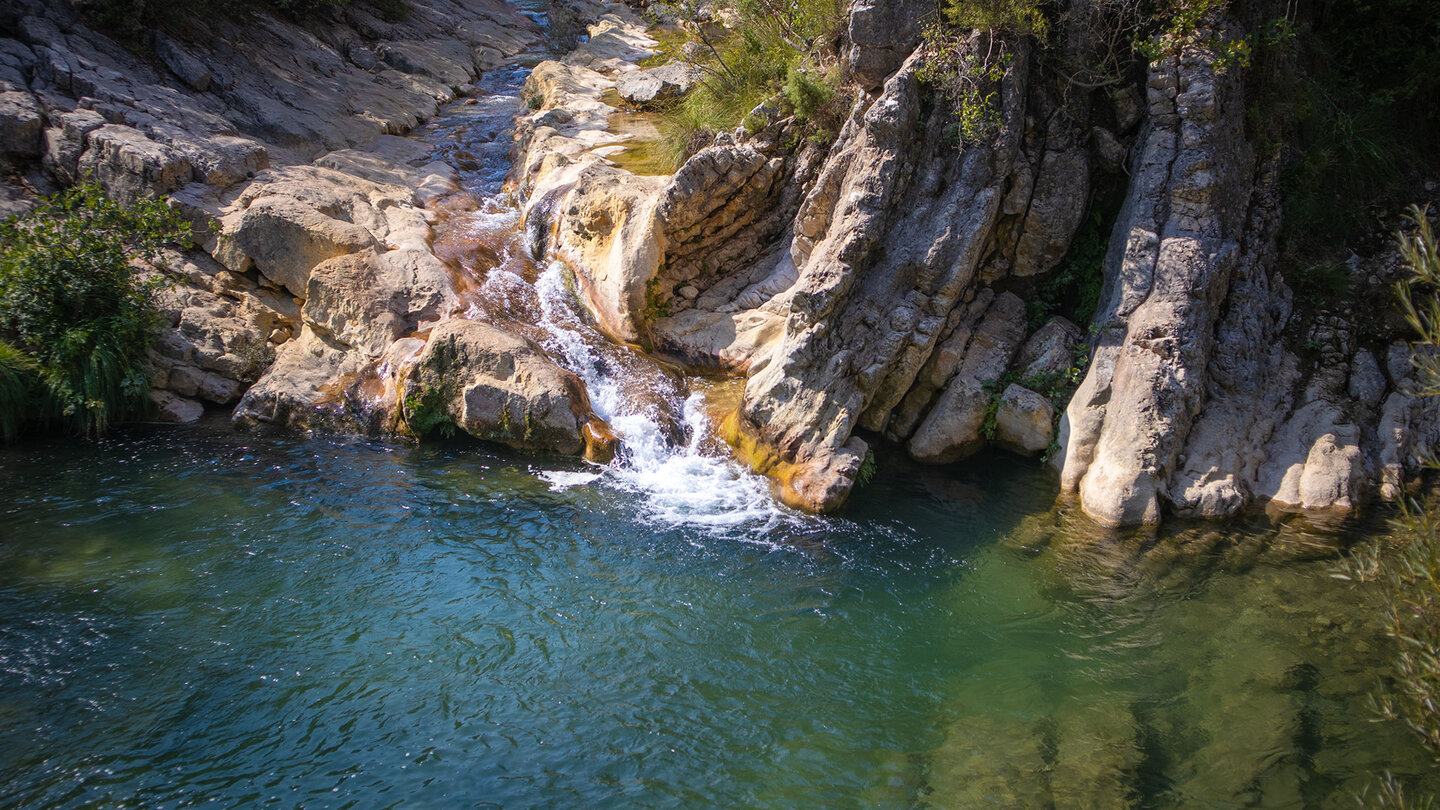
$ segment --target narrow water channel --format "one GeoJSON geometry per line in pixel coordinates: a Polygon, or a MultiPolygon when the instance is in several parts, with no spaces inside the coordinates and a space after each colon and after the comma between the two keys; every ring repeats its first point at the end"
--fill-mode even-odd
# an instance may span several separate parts
{"type": "Polygon", "coordinates": [[[515,457],[474,442],[409,445],[238,432],[220,419],[192,428],[122,430],[100,441],[59,441],[0,448],[0,803],[1,807],[182,806],[425,807],[1348,807],[1387,770],[1418,794],[1440,792],[1431,764],[1398,726],[1376,722],[1366,703],[1386,651],[1369,595],[1329,576],[1340,549],[1375,536],[1382,522],[1331,526],[1260,518],[1116,538],[1054,509],[1054,477],[1032,462],[996,455],[937,470],[882,456],[879,475],[840,517],[804,517],[774,505],[763,485],[705,441],[704,388],[601,338],[570,299],[561,269],[526,254],[515,203],[506,196],[511,124],[531,55],[481,80],[474,104],[458,103],[418,134],[461,171],[467,193],[448,202],[436,249],[465,270],[474,315],[521,328],[582,377],[627,448],[614,466],[515,457]]]}

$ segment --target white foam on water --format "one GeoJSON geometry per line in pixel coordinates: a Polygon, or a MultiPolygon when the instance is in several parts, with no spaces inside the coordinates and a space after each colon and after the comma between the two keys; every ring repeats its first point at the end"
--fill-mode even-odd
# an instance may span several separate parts
{"type": "MultiPolygon", "coordinates": [[[[573,308],[571,294],[564,284],[564,267],[553,261],[542,271],[535,285],[540,300],[541,325],[550,336],[546,348],[586,384],[594,411],[608,422],[621,441],[622,449],[613,463],[603,469],[605,483],[640,497],[644,518],[667,525],[751,531],[767,529],[777,524],[804,520],[801,516],[779,505],[771,495],[767,481],[726,456],[706,452],[704,439],[710,432],[701,394],[693,393],[685,401],[672,403],[682,414],[688,440],[682,446],[671,445],[661,427],[661,415],[647,412],[647,406],[626,390],[627,380],[612,372],[597,349],[606,339],[573,308]]],[[[630,351],[618,346],[614,351],[630,351]]]]}
{"type": "Polygon", "coordinates": [[[547,470],[537,472],[538,476],[549,483],[551,491],[560,492],[574,487],[583,486],[599,480],[603,474],[599,472],[547,470]]]}

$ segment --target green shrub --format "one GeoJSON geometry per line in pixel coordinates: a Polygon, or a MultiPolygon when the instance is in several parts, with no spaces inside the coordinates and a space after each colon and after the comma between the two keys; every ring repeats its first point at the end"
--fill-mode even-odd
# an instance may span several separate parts
{"type": "Polygon", "coordinates": [[[32,360],[17,348],[0,340],[0,440],[12,441],[18,434],[36,393],[38,378],[38,368],[32,360]]]}
{"type": "Polygon", "coordinates": [[[1044,41],[1048,33],[1049,23],[1036,0],[947,0],[942,7],[944,17],[951,25],[965,31],[981,29],[1001,34],[1028,35],[1044,41]]]}
{"type": "Polygon", "coordinates": [[[98,186],[84,184],[45,201],[28,213],[0,224],[0,336],[9,380],[0,386],[0,409],[18,430],[19,422],[46,422],[91,435],[104,430],[113,417],[143,408],[147,387],[147,352],[160,319],[153,300],[161,279],[140,280],[130,262],[132,256],[153,260],[162,246],[188,240],[188,225],[161,201],[145,200],[128,209],[105,197],[98,186]],[[33,400],[13,380],[32,374],[39,394],[33,400]]]}
{"type": "Polygon", "coordinates": [[[1093,320],[1104,282],[1104,261],[1107,251],[1109,226],[1098,205],[1076,230],[1068,250],[1053,273],[1027,300],[1028,319],[1031,329],[1037,329],[1057,313],[1067,314],[1072,321],[1083,328],[1093,320]]]}
{"type": "Polygon", "coordinates": [[[873,449],[867,449],[866,453],[857,471],[855,478],[855,486],[862,488],[869,485],[873,480],[878,468],[877,462],[873,449]]]}
{"type": "Polygon", "coordinates": [[[1281,265],[1291,286],[1302,285],[1310,268],[1325,268],[1395,229],[1393,215],[1418,195],[1419,185],[1440,170],[1440,153],[1432,147],[1440,137],[1440,61],[1440,18],[1429,0],[1322,0],[1298,6],[1284,19],[1243,20],[1251,35],[1254,68],[1247,77],[1247,136],[1282,163],[1281,187],[1284,213],[1281,265]]]}
{"type": "MultiPolygon", "coordinates": [[[[1384,596],[1387,634],[1395,641],[1388,682],[1373,699],[1380,716],[1402,722],[1439,762],[1440,757],[1440,654],[1440,514],[1431,503],[1402,499],[1402,514],[1392,525],[1402,547],[1388,555],[1376,546],[1357,554],[1337,576],[1344,579],[1378,581],[1384,596]]],[[[1416,228],[1413,235],[1400,237],[1402,253],[1412,273],[1412,280],[1399,286],[1400,307],[1418,336],[1417,346],[1425,348],[1416,355],[1417,394],[1440,397],[1440,359],[1430,352],[1440,347],[1440,258],[1434,234],[1422,209],[1411,209],[1416,228]]],[[[1428,454],[1430,467],[1437,467],[1433,454],[1428,454]]]]}
{"type": "Polygon", "coordinates": [[[1014,56],[1007,39],[1018,36],[1045,36],[1044,20],[1033,0],[1002,1],[998,2],[949,2],[942,18],[934,20],[922,30],[926,54],[917,76],[934,95],[945,102],[955,114],[954,126],[946,129],[946,140],[960,145],[981,140],[994,133],[1000,123],[998,87],[1013,65],[1014,56]],[[984,30],[988,41],[977,48],[973,47],[971,32],[976,29],[984,30]]]}
{"type": "Polygon", "coordinates": [[[842,5],[836,0],[741,0],[735,7],[740,19],[736,29],[717,38],[695,4],[684,0],[662,3],[688,25],[690,41],[706,56],[699,65],[705,76],[683,100],[667,111],[661,125],[667,152],[677,166],[718,132],[736,127],[756,107],[782,92],[795,109],[813,115],[824,110],[826,103],[835,99],[836,79],[804,70],[816,42],[834,36],[843,20],[842,5]],[[790,98],[792,80],[797,98],[790,98]]]}
{"type": "Polygon", "coordinates": [[[796,116],[802,121],[810,120],[828,103],[836,96],[838,82],[834,77],[818,76],[796,65],[788,67],[786,82],[782,93],[793,108],[796,116]]]}

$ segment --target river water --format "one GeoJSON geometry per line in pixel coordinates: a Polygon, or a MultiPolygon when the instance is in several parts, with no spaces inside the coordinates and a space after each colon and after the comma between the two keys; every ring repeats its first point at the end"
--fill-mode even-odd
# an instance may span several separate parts
{"type": "Polygon", "coordinates": [[[1054,477],[1030,461],[987,455],[949,469],[918,468],[882,453],[879,475],[840,517],[805,517],[775,505],[765,486],[707,440],[708,405],[727,393],[708,381],[687,381],[598,335],[568,293],[562,266],[530,257],[506,180],[513,115],[531,54],[480,82],[475,103],[456,103],[418,135],[460,169],[467,192],[446,204],[436,250],[457,265],[475,316],[520,329],[580,376],[626,446],[614,465],[516,457],[468,440],[416,445],[237,432],[221,419],[186,428],[125,429],[99,441],[59,441],[0,450],[0,806],[611,807],[1349,807],[1388,770],[1416,793],[1440,792],[1430,762],[1397,725],[1377,722],[1367,704],[1387,652],[1373,595],[1329,576],[1341,549],[1375,536],[1381,523],[1324,526],[1263,518],[1116,537],[1054,508],[1054,477]]]}
{"type": "Polygon", "coordinates": [[[58,442],[0,450],[4,537],[0,547],[0,807],[260,805],[323,807],[1047,807],[1341,807],[1387,768],[1423,790],[1430,766],[1400,728],[1373,721],[1365,702],[1385,650],[1366,594],[1328,577],[1334,546],[1355,536],[1288,524],[1173,528],[1158,536],[1108,542],[1049,509],[1054,485],[1031,463],[995,456],[953,470],[925,472],[890,458],[843,518],[782,514],[713,523],[651,507],[623,477],[558,487],[555,478],[591,472],[582,464],[516,459],[474,444],[412,446],[238,433],[221,421],[196,428],[120,432],[103,440],[58,442]]]}

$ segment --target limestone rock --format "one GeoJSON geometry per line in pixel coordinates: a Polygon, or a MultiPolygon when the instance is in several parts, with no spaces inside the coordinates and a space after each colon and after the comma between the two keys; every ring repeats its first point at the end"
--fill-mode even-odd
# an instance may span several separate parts
{"type": "MultiPolygon", "coordinates": [[[[277,329],[289,330],[298,326],[299,309],[289,297],[256,287],[249,278],[231,273],[203,254],[172,254],[164,257],[170,273],[184,282],[165,289],[160,296],[160,310],[173,328],[161,341],[157,350],[157,361],[163,366],[189,365],[236,383],[236,391],[255,380],[269,360],[266,335],[277,329]]],[[[233,392],[215,393],[223,401],[233,401],[233,392]]]]}
{"type": "MultiPolygon", "coordinates": [[[[744,418],[774,448],[803,471],[828,469],[826,458],[843,447],[856,427],[883,428],[929,357],[965,287],[974,278],[1000,206],[1008,168],[1019,146],[1020,127],[1002,127],[998,138],[958,150],[944,140],[943,123],[936,115],[920,125],[919,55],[912,55],[886,82],[882,94],[846,126],[832,152],[851,154],[829,179],[822,173],[816,187],[833,187],[833,208],[824,212],[808,202],[800,208],[810,232],[820,234],[807,253],[796,254],[799,276],[791,292],[785,334],[764,366],[749,376],[742,408],[744,418]]],[[[929,458],[963,455],[971,443],[945,419],[937,417],[916,455],[929,458]]],[[[1021,51],[998,93],[1004,119],[1018,121],[1023,115],[1028,53],[1021,51]]]]}
{"type": "Polygon", "coordinates": [[[1347,391],[1351,398],[1375,408],[1379,405],[1386,392],[1387,384],[1385,376],[1373,354],[1365,350],[1361,350],[1352,358],[1347,391]]]}
{"type": "Polygon", "coordinates": [[[779,341],[784,329],[784,315],[757,309],[733,313],[689,309],[674,316],[655,321],[650,327],[652,350],[689,368],[739,374],[745,373],[779,341]]]}
{"type": "Polygon", "coordinates": [[[331,217],[300,200],[277,195],[259,199],[226,222],[217,256],[233,270],[243,271],[252,265],[268,278],[300,297],[305,297],[310,271],[325,260],[375,247],[374,236],[363,227],[331,217]]]}
{"type": "Polygon", "coordinates": [[[0,90],[0,153],[18,157],[33,157],[41,154],[41,137],[44,121],[40,108],[31,94],[23,90],[0,90]]]}
{"type": "Polygon", "coordinates": [[[406,383],[405,418],[414,429],[423,431],[433,427],[425,422],[436,418],[437,409],[468,434],[524,451],[579,455],[585,450],[584,427],[594,419],[582,381],[550,360],[538,346],[517,335],[477,321],[454,320],[435,328],[406,383]]]}
{"type": "Polygon", "coordinates": [[[1279,429],[1267,449],[1267,460],[1260,472],[1258,487],[1261,494],[1279,506],[1309,509],[1351,509],[1359,505],[1369,493],[1366,458],[1359,445],[1359,431],[1336,405],[1322,399],[1312,399],[1279,429]]]}
{"type": "Polygon", "coordinates": [[[622,74],[616,81],[615,91],[628,102],[643,107],[661,105],[671,102],[686,94],[703,75],[698,68],[678,62],[672,62],[656,67],[622,74]]]}
{"type": "Polygon", "coordinates": [[[363,361],[341,348],[328,343],[308,326],[302,326],[299,335],[277,350],[275,358],[258,381],[247,390],[233,413],[233,420],[240,425],[263,423],[298,429],[328,429],[362,433],[377,432],[358,428],[377,426],[362,414],[365,425],[357,424],[355,418],[345,415],[337,416],[336,411],[344,408],[344,388],[335,384],[346,375],[357,375],[365,366],[363,361]]]}
{"type": "Polygon", "coordinates": [[[611,3],[606,5],[604,12],[597,21],[588,26],[588,39],[564,57],[565,63],[611,72],[623,70],[640,59],[650,55],[657,43],[646,34],[644,22],[623,5],[611,3]]]}
{"type": "Polygon", "coordinates": [[[44,153],[42,160],[44,167],[62,182],[72,184],[80,180],[79,161],[85,149],[87,134],[105,125],[105,118],[95,111],[79,109],[72,112],[51,114],[52,126],[44,131],[44,153]]]}
{"type": "Polygon", "coordinates": [[[919,40],[921,20],[927,4],[916,0],[855,0],[849,7],[847,35],[851,46],[846,59],[849,73],[867,89],[873,90],[881,87],[889,76],[897,70],[919,40]]]}
{"type": "Polygon", "coordinates": [[[179,423],[192,423],[200,419],[204,412],[204,406],[199,402],[176,395],[168,391],[151,391],[149,396],[156,409],[156,417],[160,422],[179,423]]]}
{"type": "Polygon", "coordinates": [[[1046,273],[1057,265],[1067,252],[1072,237],[1083,217],[1089,193],[1089,160],[1085,150],[1068,148],[1043,152],[1030,193],[1011,262],[1010,273],[1019,278],[1046,273]]]}
{"type": "MultiPolygon", "coordinates": [[[[280,15],[187,14],[184,36],[157,34],[152,41],[155,63],[134,55],[91,28],[77,6],[36,0],[14,0],[6,20],[20,20],[0,51],[0,91],[29,89],[44,100],[47,113],[87,108],[103,113],[111,125],[128,127],[192,161],[212,150],[209,141],[220,136],[257,139],[285,162],[306,160],[333,149],[364,145],[380,133],[401,134],[435,113],[439,101],[451,97],[451,86],[468,84],[497,54],[515,54],[539,37],[539,28],[510,4],[491,0],[409,0],[404,20],[384,24],[357,7],[300,26],[280,15]],[[411,74],[379,61],[359,65],[346,54],[373,53],[380,46],[411,74]]],[[[135,172],[118,173],[132,175],[119,194],[135,194],[135,172]]],[[[163,162],[151,166],[151,181],[163,167],[163,162]]],[[[149,149],[131,139],[133,149],[149,149]]]]}
{"type": "Polygon", "coordinates": [[[334,257],[319,264],[310,272],[302,314],[308,325],[324,337],[350,346],[373,357],[378,355],[407,330],[400,287],[378,273],[373,252],[334,257]]]}
{"type": "Polygon", "coordinates": [[[213,75],[210,69],[201,61],[190,54],[185,47],[166,36],[157,34],[154,39],[154,48],[156,56],[182,81],[193,90],[205,93],[210,87],[213,75]]]}
{"type": "Polygon", "coordinates": [[[1053,420],[1055,409],[1048,398],[1018,384],[1011,384],[1003,391],[996,413],[996,440],[1003,447],[1023,455],[1034,455],[1048,448],[1055,435],[1053,420]]]}
{"type": "MultiPolygon", "coordinates": [[[[1024,302],[1009,292],[997,296],[965,347],[962,361],[925,419],[916,430],[908,445],[909,452],[916,460],[932,463],[946,463],[960,459],[979,449],[984,441],[981,433],[992,395],[986,390],[986,385],[999,378],[1009,366],[1025,334],[1024,302]]],[[[1033,410],[1023,419],[1018,408],[1023,397],[1017,393],[1014,427],[1020,432],[1021,422],[1034,416],[1033,410]]]]}
{"type": "Polygon", "coordinates": [[[1015,361],[1015,366],[1020,369],[1022,377],[1061,373],[1067,370],[1076,362],[1075,347],[1083,338],[1083,332],[1067,319],[1058,316],[1046,322],[1026,341],[1015,361]]]}
{"type": "Polygon", "coordinates": [[[1162,495],[1205,396],[1204,372],[1213,347],[1214,327],[1239,254],[1239,241],[1251,188],[1251,152],[1242,137],[1245,105],[1234,76],[1215,70],[1213,54],[1201,43],[1187,45],[1178,56],[1151,63],[1149,86],[1151,124],[1142,138],[1129,192],[1105,260],[1107,286],[1097,320],[1103,327],[1089,372],[1067,408],[1061,489],[1078,492],[1083,509],[1096,521],[1109,525],[1159,522],[1162,495]]]}
{"type": "Polygon", "coordinates": [[[77,162],[80,175],[90,175],[120,201],[129,204],[142,197],[167,194],[189,181],[192,171],[191,163],[184,155],[130,127],[107,124],[86,135],[88,147],[77,162]]]}
{"type": "Polygon", "coordinates": [[[656,238],[655,210],[665,178],[639,177],[596,162],[573,172],[557,172],[556,180],[572,176],[575,182],[563,199],[564,215],[556,225],[554,252],[569,259],[580,283],[581,291],[603,331],[614,339],[626,342],[638,342],[645,309],[654,303],[647,284],[653,278],[661,258],[661,247],[656,238]]]}

